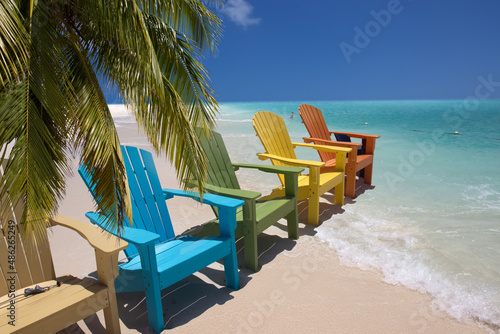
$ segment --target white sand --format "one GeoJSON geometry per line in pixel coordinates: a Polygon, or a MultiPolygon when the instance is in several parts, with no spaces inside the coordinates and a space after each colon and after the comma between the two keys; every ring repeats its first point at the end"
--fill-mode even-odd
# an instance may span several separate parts
{"type": "MultiPolygon", "coordinates": [[[[223,266],[217,263],[177,283],[163,291],[163,308],[166,325],[165,333],[174,329],[175,333],[392,333],[486,333],[479,325],[460,323],[441,312],[432,311],[430,296],[382,282],[381,274],[340,266],[335,252],[317,239],[313,227],[305,224],[306,218],[305,201],[299,205],[302,212],[300,228],[301,237],[298,241],[287,239],[286,222],[282,220],[259,236],[259,246],[261,271],[254,273],[246,269],[240,269],[241,290],[234,291],[224,286],[223,266]]],[[[95,277],[95,262],[92,248],[75,233],[60,227],[54,227],[50,237],[57,275],[70,274],[82,277],[90,275],[95,277]]],[[[118,304],[122,333],[153,333],[148,326],[144,293],[118,293],[118,304]]],[[[209,220],[213,215],[210,208],[186,199],[175,199],[168,202],[176,234],[180,234],[209,220]]],[[[91,197],[77,173],[74,163],[75,175],[68,180],[67,195],[59,210],[61,214],[85,221],[84,213],[93,209],[91,197]]],[[[67,329],[67,333],[105,333],[102,311],[96,316],[90,317],[67,329]]],[[[118,127],[122,144],[139,146],[153,151],[142,134],[132,125],[118,127]]],[[[164,157],[155,160],[163,187],[178,188],[174,170],[164,157]]],[[[239,251],[239,264],[243,263],[242,239],[236,244],[239,251]]]]}

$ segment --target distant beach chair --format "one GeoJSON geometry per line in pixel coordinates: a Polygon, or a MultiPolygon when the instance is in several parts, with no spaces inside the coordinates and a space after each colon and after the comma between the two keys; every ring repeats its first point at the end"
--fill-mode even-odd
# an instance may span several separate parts
{"type": "MultiPolygon", "coordinates": [[[[205,188],[207,192],[244,200],[245,204],[238,212],[237,218],[238,226],[235,233],[237,238],[244,236],[245,266],[254,271],[259,270],[257,236],[280,219],[287,216],[288,237],[297,240],[299,236],[298,227],[298,220],[297,197],[298,175],[305,169],[298,167],[291,167],[245,164],[232,163],[221,135],[213,131],[213,136],[209,139],[199,130],[199,135],[202,147],[208,159],[208,178],[205,188]],[[285,179],[285,189],[283,197],[264,201],[260,200],[261,193],[241,189],[235,171],[240,168],[250,168],[269,173],[283,174],[285,179]]],[[[198,235],[210,235],[217,232],[217,221],[205,224],[203,229],[198,235]]],[[[190,182],[191,185],[196,186],[196,182],[190,182]]],[[[215,207],[214,212],[218,214],[215,207]]]]}
{"type": "MultiPolygon", "coordinates": [[[[264,154],[257,154],[261,160],[271,159],[272,165],[283,166],[296,166],[309,168],[309,175],[300,175],[298,181],[298,201],[308,199],[308,223],[319,226],[319,199],[321,195],[335,187],[335,191],[334,204],[344,205],[344,190],[345,168],[346,154],[352,150],[348,148],[320,145],[297,143],[292,143],[284,122],[283,118],[271,112],[262,111],[257,113],[253,117],[253,126],[258,136],[266,151],[264,154]],[[312,148],[318,151],[323,151],[335,153],[337,157],[337,164],[334,171],[320,174],[320,168],[324,166],[324,162],[302,160],[298,160],[293,149],[298,146],[312,148]]],[[[281,182],[282,186],[272,190],[272,193],[267,198],[281,197],[285,194],[285,190],[284,186],[285,182],[283,175],[278,175],[281,182]]]]}
{"type": "MultiPolygon", "coordinates": [[[[188,236],[176,238],[165,201],[175,196],[189,197],[200,202],[199,194],[170,189],[162,189],[151,153],[135,147],[122,146],[133,209],[133,227],[125,227],[120,237],[133,245],[125,250],[129,261],[119,265],[119,275],[115,282],[117,292],[145,291],[149,325],[158,333],[164,329],[164,322],[161,298],[161,290],[219,260],[224,259],[226,286],[239,290],[239,281],[234,231],[236,227],[236,209],[245,203],[240,200],[209,194],[204,194],[202,203],[217,207],[220,219],[220,235],[201,239],[188,236]]],[[[90,184],[90,170],[80,165],[79,172],[91,192],[94,186],[90,184]]],[[[96,213],[90,212],[86,214],[92,223],[103,226],[105,218],[96,213]]]]}
{"type": "MultiPolygon", "coordinates": [[[[302,104],[299,108],[299,114],[309,133],[310,137],[303,138],[304,142],[325,145],[331,145],[352,148],[352,152],[348,155],[346,167],[346,196],[353,198],[355,197],[355,193],[356,173],[359,171],[363,172],[364,184],[372,185],[373,162],[374,158],[375,140],[381,136],[375,135],[351,133],[346,132],[330,131],[328,129],[321,110],[313,106],[306,104],[302,104]],[[352,143],[350,138],[358,138],[362,139],[362,143],[352,143]],[[331,134],[335,135],[336,141],[332,141],[331,134]]],[[[335,170],[337,162],[335,154],[330,152],[318,151],[321,159],[325,164],[321,169],[321,173],[335,170]]]]}
{"type": "MultiPolygon", "coordinates": [[[[24,203],[13,204],[7,196],[0,199],[0,223],[4,234],[0,239],[0,318],[0,333],[55,333],[79,321],[103,309],[107,333],[120,333],[120,328],[114,284],[118,269],[118,252],[129,245],[95,226],[60,215],[51,220],[51,224],[70,228],[86,239],[95,250],[98,277],[99,281],[91,279],[80,279],[70,275],[56,277],[47,232],[28,238],[23,231],[21,219],[24,208],[24,203]]],[[[2,164],[5,169],[7,160],[2,164]]],[[[0,170],[0,179],[3,171],[0,170]]]]}

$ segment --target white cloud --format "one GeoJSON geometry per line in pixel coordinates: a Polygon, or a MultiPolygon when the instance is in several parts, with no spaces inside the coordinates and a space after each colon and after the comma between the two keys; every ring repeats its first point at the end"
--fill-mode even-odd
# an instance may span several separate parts
{"type": "Polygon", "coordinates": [[[253,8],[246,0],[227,0],[222,10],[223,13],[233,22],[246,28],[246,27],[250,25],[254,25],[258,24],[261,20],[261,18],[251,17],[253,8]]]}

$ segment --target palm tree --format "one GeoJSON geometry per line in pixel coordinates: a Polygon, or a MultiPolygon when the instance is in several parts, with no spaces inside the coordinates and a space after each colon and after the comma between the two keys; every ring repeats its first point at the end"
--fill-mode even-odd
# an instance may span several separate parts
{"type": "MultiPolygon", "coordinates": [[[[156,150],[165,153],[175,166],[178,179],[192,178],[204,180],[205,160],[193,128],[201,126],[208,132],[213,128],[217,105],[208,81],[207,71],[199,61],[203,51],[208,49],[214,52],[221,34],[220,20],[199,0],[1,0],[0,6],[0,158],[9,157],[0,186],[0,198],[8,194],[13,201],[24,200],[25,209],[22,219],[26,232],[31,235],[40,231],[46,227],[65,191],[65,178],[68,174],[71,154],[81,153],[81,163],[89,168],[97,196],[98,210],[108,217],[107,225],[120,229],[126,215],[132,216],[124,169],[117,133],[98,81],[98,76],[117,87],[125,102],[133,111],[137,121],[156,150]]],[[[224,0],[214,0],[210,4],[219,5],[224,0]]]]}

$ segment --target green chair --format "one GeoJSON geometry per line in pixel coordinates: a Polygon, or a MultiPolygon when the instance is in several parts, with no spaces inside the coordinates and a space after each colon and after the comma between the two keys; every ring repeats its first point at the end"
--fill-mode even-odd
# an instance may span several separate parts
{"type": "MultiPolygon", "coordinates": [[[[208,159],[208,177],[205,187],[206,192],[244,200],[245,204],[237,211],[237,227],[235,233],[237,238],[244,237],[245,267],[258,272],[258,248],[257,236],[286,215],[289,238],[295,239],[299,238],[298,225],[297,194],[299,173],[304,169],[300,167],[291,167],[245,164],[235,164],[231,162],[222,137],[219,133],[213,131],[213,136],[209,139],[198,130],[202,147],[208,159]],[[270,200],[259,200],[261,193],[241,189],[235,173],[239,168],[253,168],[265,172],[283,174],[285,179],[285,193],[283,197],[270,200]]],[[[206,225],[196,236],[204,236],[218,233],[217,219],[206,225]]],[[[190,180],[189,185],[196,186],[196,182],[190,180]]],[[[218,210],[212,206],[216,215],[218,210]]]]}

